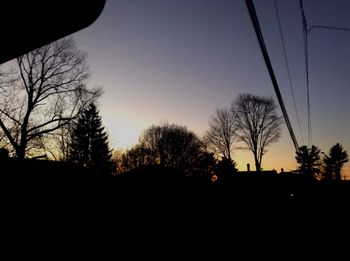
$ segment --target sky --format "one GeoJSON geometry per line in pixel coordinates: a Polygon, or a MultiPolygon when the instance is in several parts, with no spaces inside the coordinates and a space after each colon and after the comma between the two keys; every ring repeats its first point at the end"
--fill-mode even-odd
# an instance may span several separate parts
{"type": "MultiPolygon", "coordinates": [[[[186,126],[201,138],[208,129],[208,123],[216,108],[228,107],[239,94],[246,93],[270,97],[277,100],[244,0],[107,0],[103,11],[95,23],[73,35],[78,47],[88,53],[88,61],[92,75],[90,86],[100,85],[105,92],[99,101],[100,113],[110,138],[110,145],[116,149],[127,149],[136,144],[144,129],[166,121],[186,126]]],[[[301,128],[299,128],[280,34],[276,12],[273,0],[260,0],[254,2],[262,32],[285,105],[299,145],[315,144],[325,153],[338,142],[350,153],[350,104],[350,31],[315,28],[308,33],[309,78],[312,139],[308,139],[308,128],[305,61],[301,13],[298,0],[276,0],[295,99],[301,128]]],[[[303,0],[305,13],[308,24],[350,28],[350,0],[303,0]]],[[[296,169],[295,150],[287,129],[284,123],[281,140],[270,146],[262,161],[262,169],[291,170],[296,169]]],[[[240,170],[245,170],[247,162],[254,167],[254,160],[251,152],[237,147],[232,154],[240,170]]],[[[350,163],[344,166],[344,173],[350,177],[350,163]]]]}

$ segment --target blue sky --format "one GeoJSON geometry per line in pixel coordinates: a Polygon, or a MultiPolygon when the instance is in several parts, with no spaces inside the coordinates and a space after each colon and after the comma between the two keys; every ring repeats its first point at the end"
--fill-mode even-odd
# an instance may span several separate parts
{"type": "MultiPolygon", "coordinates": [[[[99,107],[113,147],[125,149],[134,145],[145,128],[163,121],[185,125],[199,136],[203,135],[208,128],[208,122],[216,107],[226,107],[241,93],[246,92],[273,98],[277,101],[244,1],[239,0],[108,0],[101,15],[93,25],[73,35],[79,48],[88,52],[88,61],[92,74],[91,85],[103,86],[104,94],[100,101],[99,107]]],[[[350,31],[315,29],[309,33],[309,54],[310,96],[312,131],[312,143],[320,147],[323,151],[328,152],[331,146],[339,141],[349,153],[350,147],[349,133],[350,129],[349,103],[350,99],[350,31]]],[[[254,2],[272,64],[295,132],[300,145],[308,143],[305,62],[301,15],[298,0],[277,1],[288,61],[302,129],[302,136],[299,130],[290,87],[273,0],[263,0],[254,2]]],[[[307,23],[350,28],[350,1],[342,0],[303,0],[307,23]]],[[[294,148],[285,125],[280,141],[269,148],[262,164],[264,169],[292,169],[296,167],[294,148]]],[[[244,169],[247,163],[254,165],[251,153],[244,150],[234,150],[234,157],[240,169],[244,169]]],[[[350,173],[349,163],[345,169],[350,173]]]]}

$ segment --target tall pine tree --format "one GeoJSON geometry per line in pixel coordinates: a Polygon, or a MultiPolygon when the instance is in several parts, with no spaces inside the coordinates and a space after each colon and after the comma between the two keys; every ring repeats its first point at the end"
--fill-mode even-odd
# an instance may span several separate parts
{"type": "Polygon", "coordinates": [[[112,170],[111,151],[108,144],[108,136],[103,127],[101,118],[95,105],[92,103],[84,110],[83,110],[74,127],[71,135],[70,156],[71,161],[75,162],[96,172],[102,174],[110,174],[112,170]]]}
{"type": "Polygon", "coordinates": [[[296,153],[296,157],[295,157],[299,166],[298,168],[300,172],[310,177],[314,177],[320,173],[320,155],[321,151],[317,146],[313,145],[312,145],[311,149],[306,146],[301,146],[297,152],[296,153]]]}
{"type": "Polygon", "coordinates": [[[341,170],[344,164],[349,161],[349,158],[347,153],[339,143],[338,143],[331,147],[331,148],[329,152],[329,156],[325,155],[324,161],[325,167],[325,172],[324,174],[325,178],[331,179],[342,180],[341,175],[341,170]]]}

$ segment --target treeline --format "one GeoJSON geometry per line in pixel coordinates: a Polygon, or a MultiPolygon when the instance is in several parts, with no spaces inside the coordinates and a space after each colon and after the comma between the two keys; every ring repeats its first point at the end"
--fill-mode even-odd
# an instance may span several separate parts
{"type": "MultiPolygon", "coordinates": [[[[4,69],[0,70],[0,158],[14,157],[19,159],[30,158],[49,159],[74,163],[103,175],[118,174],[146,165],[156,165],[176,169],[187,175],[208,175],[215,178],[223,178],[237,172],[237,165],[233,157],[234,146],[238,142],[245,145],[253,154],[256,172],[262,171],[262,161],[268,147],[280,139],[283,120],[276,112],[277,106],[272,98],[241,93],[228,107],[218,108],[210,119],[207,133],[200,138],[186,127],[168,123],[152,126],[145,130],[139,139],[139,143],[122,153],[113,152],[108,143],[108,136],[104,128],[96,105],[102,89],[86,87],[89,76],[85,53],[77,49],[72,38],[64,38],[15,59],[4,69]]],[[[313,145],[310,149],[304,146],[297,151],[296,159],[299,165],[298,171],[317,178],[341,179],[341,169],[348,160],[348,155],[339,143],[330,149],[329,155],[324,154],[322,164],[319,149],[313,145]]]]}
{"type": "Polygon", "coordinates": [[[158,165],[171,168],[176,169],[187,175],[211,175],[215,173],[222,176],[226,173],[233,173],[237,172],[235,161],[224,158],[219,159],[215,157],[215,154],[209,151],[205,143],[192,132],[188,130],[185,126],[181,126],[174,124],[164,123],[160,125],[154,125],[145,130],[141,136],[139,143],[125,152],[116,152],[114,155],[117,173],[122,173],[146,165],[158,165]]]}
{"type": "Polygon", "coordinates": [[[301,146],[296,153],[296,160],[299,165],[298,170],[299,172],[309,176],[314,177],[318,179],[329,180],[342,180],[341,171],[345,163],[349,161],[347,151],[344,150],[341,144],[338,143],[330,148],[328,155],[320,150],[317,146],[313,145],[309,148],[306,146],[301,146]],[[323,157],[320,155],[323,154],[323,157]]]}

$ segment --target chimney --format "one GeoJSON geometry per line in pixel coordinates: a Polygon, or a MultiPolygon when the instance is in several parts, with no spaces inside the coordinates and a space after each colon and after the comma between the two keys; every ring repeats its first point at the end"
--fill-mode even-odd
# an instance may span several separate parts
{"type": "Polygon", "coordinates": [[[281,169],[281,173],[284,173],[284,169],[282,167],[281,169]]]}
{"type": "Polygon", "coordinates": [[[251,164],[247,163],[247,172],[250,172],[250,165],[251,164]]]}

